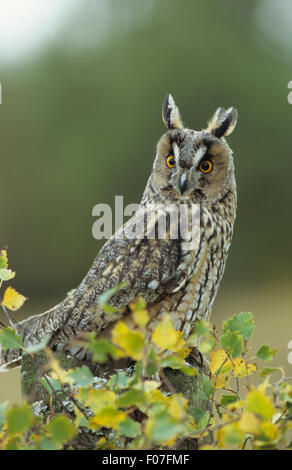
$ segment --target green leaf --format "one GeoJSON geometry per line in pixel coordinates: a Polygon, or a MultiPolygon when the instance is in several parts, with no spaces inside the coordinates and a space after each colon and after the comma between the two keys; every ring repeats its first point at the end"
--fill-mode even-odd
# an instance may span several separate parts
{"type": "Polygon", "coordinates": [[[169,367],[170,368],[179,370],[185,374],[186,375],[190,375],[194,376],[198,373],[197,372],[196,368],[189,365],[185,362],[185,350],[182,350],[177,353],[170,353],[172,354],[167,353],[164,358],[160,361],[159,365],[161,368],[165,368],[169,367]]]}
{"type": "Polygon", "coordinates": [[[202,383],[198,392],[199,397],[203,399],[204,400],[209,400],[213,392],[214,388],[207,376],[203,376],[203,378],[202,383]]]}
{"type": "Polygon", "coordinates": [[[141,424],[137,422],[136,422],[127,416],[124,421],[122,421],[119,425],[119,432],[129,438],[135,438],[141,435],[141,424]]]}
{"type": "Polygon", "coordinates": [[[253,314],[249,312],[242,312],[237,314],[223,322],[223,334],[228,330],[229,331],[236,332],[243,336],[244,339],[249,339],[255,327],[253,319],[253,314]]]}
{"type": "Polygon", "coordinates": [[[66,416],[62,415],[57,415],[59,416],[54,417],[50,423],[45,426],[48,436],[52,438],[56,442],[61,444],[69,441],[73,438],[77,431],[72,423],[66,416]]]}
{"type": "Polygon", "coordinates": [[[11,270],[6,268],[2,268],[1,270],[0,268],[0,280],[5,281],[7,281],[14,278],[16,273],[11,270]]]}
{"type": "Polygon", "coordinates": [[[0,432],[1,430],[1,429],[4,423],[5,419],[5,412],[9,403],[10,402],[7,401],[3,402],[0,406],[0,432]]]}
{"type": "Polygon", "coordinates": [[[115,360],[118,356],[118,349],[107,340],[105,339],[96,339],[93,335],[89,335],[89,344],[86,345],[88,349],[92,352],[93,356],[93,360],[99,363],[104,363],[108,360],[108,356],[111,356],[115,360]]]}
{"type": "Polygon", "coordinates": [[[159,364],[161,368],[166,368],[168,367],[174,369],[179,369],[183,366],[185,358],[183,357],[178,353],[170,353],[172,354],[167,353],[163,359],[162,358],[159,364]]]}
{"type": "Polygon", "coordinates": [[[209,332],[210,328],[209,324],[206,322],[202,320],[199,320],[195,322],[195,325],[194,330],[191,336],[191,337],[193,336],[197,338],[203,336],[204,336],[209,332]]]}
{"type": "Polygon", "coordinates": [[[143,367],[141,361],[137,361],[135,364],[134,368],[134,372],[132,376],[133,379],[132,384],[139,384],[141,381],[143,373],[143,367]]]}
{"type": "Polygon", "coordinates": [[[7,251],[5,249],[1,249],[0,252],[0,269],[7,268],[8,268],[8,262],[7,251]]]}
{"type": "Polygon", "coordinates": [[[196,376],[197,374],[197,369],[194,367],[187,364],[183,364],[179,369],[181,372],[188,376],[196,376]]]}
{"type": "Polygon", "coordinates": [[[113,313],[117,312],[118,309],[115,307],[111,306],[108,304],[103,304],[103,307],[102,307],[105,313],[109,314],[113,314],[113,313]]]}
{"type": "Polygon", "coordinates": [[[223,406],[227,406],[232,403],[234,403],[239,400],[238,399],[237,395],[222,395],[220,400],[220,404],[223,406]]]}
{"type": "Polygon", "coordinates": [[[132,377],[128,376],[124,371],[120,371],[116,374],[111,376],[111,377],[108,383],[110,390],[117,391],[127,388],[132,380],[132,377]]]}
{"type": "Polygon", "coordinates": [[[14,436],[9,438],[8,441],[5,446],[5,450],[21,450],[20,446],[21,444],[21,437],[20,435],[16,435],[14,436]]]}
{"type": "Polygon", "coordinates": [[[39,442],[39,446],[41,450],[61,450],[63,447],[61,443],[59,443],[53,439],[52,439],[48,437],[43,437],[39,442]]]}
{"type": "Polygon", "coordinates": [[[151,346],[151,348],[147,358],[146,371],[147,376],[149,377],[153,376],[158,370],[159,368],[158,359],[155,350],[153,346],[151,346]]]}
{"type": "Polygon", "coordinates": [[[225,444],[230,445],[237,446],[242,444],[244,440],[244,434],[238,427],[238,423],[234,423],[223,427],[222,432],[224,436],[224,440],[225,444]]]}
{"type": "Polygon", "coordinates": [[[273,372],[282,370],[278,368],[272,368],[264,367],[266,368],[262,368],[259,374],[260,377],[264,377],[272,373],[273,372]]]}
{"type": "MultiPolygon", "coordinates": [[[[55,391],[60,390],[62,390],[62,385],[59,380],[56,379],[50,376],[49,378],[48,376],[48,380],[55,391]]],[[[49,393],[50,394],[52,394],[52,390],[45,379],[45,378],[41,377],[40,380],[41,383],[44,387],[49,393]]]]}
{"type": "Polygon", "coordinates": [[[156,414],[149,419],[146,425],[146,433],[148,437],[152,440],[157,442],[161,442],[176,438],[180,434],[181,427],[171,415],[167,411],[163,411],[157,414],[156,414]]]}
{"type": "Polygon", "coordinates": [[[23,432],[29,429],[32,425],[34,421],[34,416],[29,405],[25,403],[24,404],[7,409],[6,416],[7,430],[9,435],[15,435],[23,432]]]}
{"type": "Polygon", "coordinates": [[[201,340],[198,346],[199,351],[204,355],[209,353],[213,351],[216,347],[217,346],[217,342],[213,335],[209,334],[205,336],[204,336],[202,342],[201,340]]]}
{"type": "Polygon", "coordinates": [[[242,350],[243,337],[239,334],[238,333],[227,330],[226,329],[226,333],[223,334],[220,339],[221,344],[224,349],[229,353],[232,358],[236,358],[237,357],[241,354],[242,350]]]}
{"type": "Polygon", "coordinates": [[[68,377],[69,377],[73,380],[75,384],[81,387],[85,387],[93,383],[94,381],[94,377],[91,372],[87,366],[84,365],[81,367],[73,369],[68,372],[68,377]]]}
{"type": "Polygon", "coordinates": [[[1,330],[0,331],[0,343],[2,347],[2,349],[16,349],[21,348],[21,343],[22,341],[21,336],[18,335],[15,329],[9,327],[1,330]]]}
{"type": "Polygon", "coordinates": [[[196,423],[198,427],[198,429],[204,429],[207,425],[209,420],[210,414],[210,412],[199,408],[193,407],[189,410],[189,411],[191,415],[195,420],[196,423]]]}
{"type": "Polygon", "coordinates": [[[253,319],[253,314],[249,312],[242,312],[237,314],[223,322],[223,333],[228,331],[235,332],[239,333],[244,339],[249,339],[255,327],[253,319]]]}
{"type": "Polygon", "coordinates": [[[139,407],[139,405],[144,404],[145,401],[143,392],[141,390],[131,389],[120,396],[117,401],[117,406],[120,408],[128,408],[132,406],[136,406],[139,407]]]}
{"type": "Polygon", "coordinates": [[[272,360],[278,349],[271,350],[269,345],[264,345],[257,351],[256,356],[256,358],[264,361],[267,362],[272,360]]]}

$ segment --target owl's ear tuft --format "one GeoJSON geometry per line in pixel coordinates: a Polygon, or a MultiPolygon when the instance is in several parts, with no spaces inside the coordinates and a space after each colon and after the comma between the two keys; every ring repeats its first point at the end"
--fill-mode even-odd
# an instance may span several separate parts
{"type": "Polygon", "coordinates": [[[165,99],[163,103],[162,110],[162,118],[165,125],[168,129],[181,128],[183,128],[183,124],[180,116],[179,111],[171,94],[168,94],[165,99]]]}
{"type": "Polygon", "coordinates": [[[233,131],[236,125],[237,121],[238,113],[236,109],[232,107],[226,110],[223,108],[219,107],[216,111],[211,120],[209,121],[207,130],[219,138],[230,135],[233,131]]]}

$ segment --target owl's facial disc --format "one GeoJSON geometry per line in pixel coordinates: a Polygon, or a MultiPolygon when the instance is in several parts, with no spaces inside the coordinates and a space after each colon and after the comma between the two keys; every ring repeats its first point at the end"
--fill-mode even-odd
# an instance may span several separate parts
{"type": "Polygon", "coordinates": [[[157,153],[154,163],[151,178],[152,187],[160,198],[165,200],[180,201],[184,199],[191,199],[194,203],[201,202],[212,203],[224,196],[231,186],[235,185],[232,153],[225,140],[225,136],[231,134],[235,127],[237,119],[237,111],[233,108],[224,109],[219,107],[209,122],[207,128],[199,132],[184,127],[179,111],[171,95],[167,95],[163,104],[162,111],[163,121],[168,130],[160,139],[157,146],[157,153]]]}
{"type": "Polygon", "coordinates": [[[171,198],[176,201],[191,200],[196,203],[199,202],[213,202],[220,197],[228,186],[228,179],[233,175],[233,168],[231,152],[225,140],[218,138],[207,131],[196,131],[188,129],[171,129],[160,140],[158,144],[157,155],[154,166],[153,180],[154,186],[163,198],[171,198]]]}
{"type": "Polygon", "coordinates": [[[182,132],[179,133],[177,140],[173,140],[170,144],[173,155],[174,166],[170,175],[170,180],[173,187],[180,195],[186,197],[195,190],[202,175],[208,175],[214,168],[214,164],[209,153],[211,143],[198,138],[200,133],[196,133],[195,131],[185,131],[185,134],[182,139],[182,132]]]}

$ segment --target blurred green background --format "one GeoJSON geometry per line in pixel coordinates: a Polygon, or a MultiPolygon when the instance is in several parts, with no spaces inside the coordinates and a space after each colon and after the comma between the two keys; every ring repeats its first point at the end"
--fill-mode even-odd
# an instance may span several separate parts
{"type": "MultiPolygon", "coordinates": [[[[1,197],[0,246],[9,245],[10,266],[18,272],[12,285],[29,298],[21,312],[14,314],[18,318],[43,311],[62,299],[66,292],[79,284],[102,244],[92,238],[92,207],[99,202],[114,205],[114,195],[124,195],[124,203],[139,202],[152,167],[156,142],[164,130],[161,118],[161,104],[167,92],[172,93],[188,126],[200,130],[218,106],[238,108],[239,118],[236,130],[228,140],[234,152],[239,198],[238,216],[231,250],[223,282],[213,309],[212,321],[218,325],[227,316],[243,310],[253,311],[256,320],[255,347],[264,341],[280,348],[277,362],[287,366],[288,341],[292,340],[291,289],[291,234],[292,166],[291,149],[292,107],[288,102],[288,83],[292,78],[291,50],[292,44],[292,5],[286,0],[246,0],[236,3],[232,0],[97,0],[73,1],[59,0],[63,11],[56,10],[46,39],[38,45],[41,28],[31,36],[31,50],[25,48],[27,31],[15,27],[15,34],[8,37],[6,50],[0,45],[0,79],[2,86],[2,103],[0,107],[1,197]]],[[[44,11],[31,0],[27,6],[33,28],[37,24],[44,29],[51,9],[55,8],[55,2],[42,2],[44,11]]],[[[9,376],[12,381],[9,398],[17,399],[19,391],[15,385],[15,375],[0,375],[0,400],[5,398],[9,376]]],[[[22,10],[5,19],[5,9],[1,20],[9,28],[16,19],[22,25],[22,10]]]]}

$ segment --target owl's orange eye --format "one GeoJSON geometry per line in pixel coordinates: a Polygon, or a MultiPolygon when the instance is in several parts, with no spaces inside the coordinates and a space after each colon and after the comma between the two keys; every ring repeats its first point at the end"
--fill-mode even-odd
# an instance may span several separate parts
{"type": "Polygon", "coordinates": [[[212,161],[208,160],[204,160],[206,161],[201,162],[200,167],[199,166],[200,171],[206,174],[212,171],[213,167],[213,165],[212,161]]]}
{"type": "Polygon", "coordinates": [[[168,168],[173,168],[175,165],[175,159],[173,155],[169,155],[166,160],[166,164],[168,168]]]}

